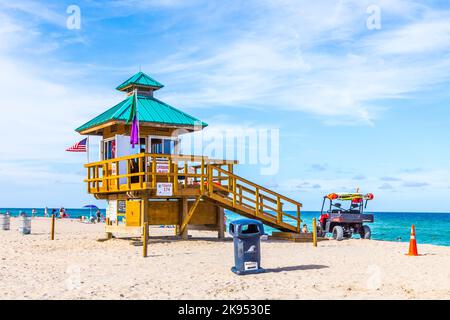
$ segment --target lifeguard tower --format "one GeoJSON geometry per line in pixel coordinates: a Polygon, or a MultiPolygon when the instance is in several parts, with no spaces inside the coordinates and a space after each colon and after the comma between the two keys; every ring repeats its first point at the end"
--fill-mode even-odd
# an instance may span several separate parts
{"type": "Polygon", "coordinates": [[[207,124],[155,98],[153,94],[164,86],[144,73],[139,72],[116,88],[128,95],[123,101],[76,129],[81,135],[93,135],[102,137],[100,145],[100,161],[86,164],[87,174],[87,192],[107,201],[107,214],[106,233],[109,238],[114,234],[136,232],[148,233],[148,225],[175,225],[177,234],[187,240],[189,229],[217,230],[219,239],[224,237],[224,209],[235,212],[243,216],[256,219],[281,231],[280,233],[300,234],[300,215],[301,203],[256,184],[233,173],[233,168],[238,162],[221,159],[211,159],[204,156],[186,155],[180,154],[180,136],[204,129],[207,124]],[[131,124],[127,124],[130,114],[135,91],[137,96],[137,106],[139,121],[139,144],[133,149],[130,143],[131,124]],[[286,207],[294,211],[287,212],[286,207]]]}

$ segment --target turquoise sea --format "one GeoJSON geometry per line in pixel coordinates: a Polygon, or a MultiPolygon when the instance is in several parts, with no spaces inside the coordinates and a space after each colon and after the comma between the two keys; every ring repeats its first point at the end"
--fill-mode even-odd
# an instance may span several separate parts
{"type": "MultiPolygon", "coordinates": [[[[375,219],[374,223],[369,224],[372,230],[372,238],[378,240],[409,242],[410,226],[414,223],[416,230],[416,236],[418,243],[441,245],[450,246],[450,213],[401,212],[374,212],[375,219]]],[[[71,218],[77,218],[81,216],[88,216],[95,213],[95,210],[65,208],[71,218]]],[[[313,217],[319,218],[320,213],[311,211],[302,211],[302,219],[308,226],[311,231],[313,217]]],[[[29,215],[31,215],[32,208],[0,208],[0,213],[10,212],[12,216],[17,216],[22,210],[29,215]]],[[[231,212],[226,212],[228,223],[241,217],[236,214],[231,212]]],[[[44,216],[44,208],[37,208],[37,216],[44,216]]],[[[270,234],[274,229],[266,226],[266,233],[270,234]]],[[[100,210],[104,216],[105,210],[100,210]]],[[[52,208],[48,208],[50,213],[52,208]]]]}

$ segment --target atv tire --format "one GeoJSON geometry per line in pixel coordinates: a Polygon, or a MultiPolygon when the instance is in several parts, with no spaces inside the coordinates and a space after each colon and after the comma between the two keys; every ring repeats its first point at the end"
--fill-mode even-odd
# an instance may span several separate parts
{"type": "Polygon", "coordinates": [[[333,229],[332,236],[333,234],[333,239],[337,240],[338,241],[343,241],[344,231],[342,226],[335,226],[333,229]]]}
{"type": "Polygon", "coordinates": [[[362,231],[360,233],[361,239],[371,239],[371,230],[369,226],[365,225],[364,224],[362,231]]]}

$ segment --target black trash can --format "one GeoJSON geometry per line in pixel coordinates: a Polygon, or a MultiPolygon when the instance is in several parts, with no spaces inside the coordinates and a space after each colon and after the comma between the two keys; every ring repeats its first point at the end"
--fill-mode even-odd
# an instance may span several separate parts
{"type": "Polygon", "coordinates": [[[264,231],[264,227],[262,223],[256,220],[250,219],[240,219],[230,223],[229,232],[233,237],[234,243],[234,248],[235,266],[230,270],[239,275],[251,274],[264,272],[265,270],[261,266],[260,241],[260,237],[265,234],[264,231]]]}

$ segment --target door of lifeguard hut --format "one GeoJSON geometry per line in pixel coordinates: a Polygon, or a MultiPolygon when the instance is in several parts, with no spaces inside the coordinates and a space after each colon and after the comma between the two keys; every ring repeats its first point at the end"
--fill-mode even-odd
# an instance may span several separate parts
{"type": "MultiPolygon", "coordinates": [[[[101,160],[110,160],[135,154],[146,152],[146,138],[140,138],[140,143],[133,148],[130,142],[130,137],[125,135],[116,135],[112,138],[104,139],[101,144],[101,160]]],[[[127,173],[127,161],[121,161],[112,163],[107,168],[111,176],[118,175],[123,175],[127,173]]],[[[109,181],[110,186],[117,187],[117,179],[113,179],[109,181]]],[[[123,177],[119,179],[119,184],[126,184],[128,179],[123,177]]]]}
{"type": "MultiPolygon", "coordinates": [[[[140,144],[133,148],[130,142],[130,136],[126,135],[115,135],[115,138],[106,139],[102,141],[102,160],[108,160],[127,156],[142,153],[160,154],[164,155],[177,154],[179,153],[178,147],[179,141],[179,137],[163,136],[159,136],[153,135],[140,138],[140,144]]],[[[127,161],[122,160],[112,164],[108,169],[111,175],[123,175],[127,173],[127,161]]],[[[168,171],[168,159],[162,157],[157,159],[157,170],[163,172],[168,171]]],[[[119,178],[119,184],[122,185],[127,183],[127,178],[119,178]]],[[[117,187],[117,180],[115,179],[109,181],[112,187],[117,187]]],[[[145,162],[144,169],[146,170],[149,164],[145,162]]],[[[136,162],[136,169],[138,165],[136,162]]]]}

